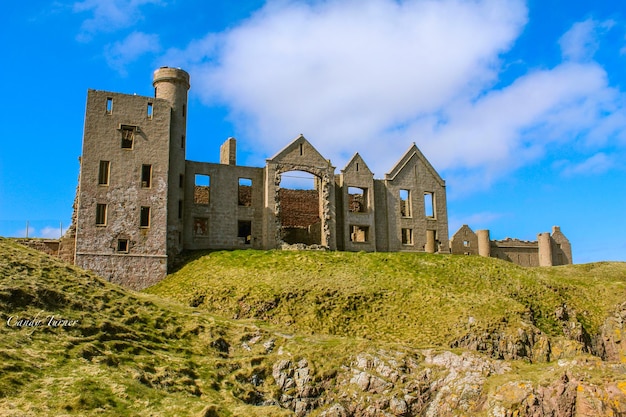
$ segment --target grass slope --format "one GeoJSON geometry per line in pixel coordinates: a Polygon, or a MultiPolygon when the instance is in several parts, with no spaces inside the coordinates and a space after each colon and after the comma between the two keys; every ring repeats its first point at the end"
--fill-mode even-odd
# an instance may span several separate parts
{"type": "Polygon", "coordinates": [[[556,309],[565,305],[576,311],[576,317],[589,334],[595,334],[609,312],[619,303],[626,299],[626,263],[600,263],[550,268],[524,268],[491,258],[433,255],[428,254],[269,251],[224,251],[198,255],[184,266],[148,291],[228,317],[259,319],[300,333],[351,336],[392,341],[419,347],[436,346],[449,346],[470,332],[489,331],[506,328],[514,329],[524,322],[533,324],[549,336],[562,336],[562,324],[555,315],[556,309]]]}
{"type": "Polygon", "coordinates": [[[261,348],[255,345],[249,350],[240,348],[241,341],[256,338],[266,342],[272,335],[246,322],[235,323],[214,318],[151,296],[127,291],[103,281],[95,275],[4,239],[0,239],[0,386],[0,415],[7,417],[48,416],[196,416],[207,407],[214,410],[209,416],[246,415],[250,416],[283,415],[284,411],[274,407],[247,407],[245,400],[253,390],[247,381],[255,370],[253,364],[261,348]],[[53,326],[52,318],[77,322],[72,325],[53,326]],[[36,324],[28,326],[20,319],[29,319],[36,324]]]}
{"type": "MultiPolygon", "coordinates": [[[[347,370],[358,353],[407,352],[408,357],[420,357],[417,351],[406,346],[444,346],[471,330],[509,325],[532,318],[543,331],[558,335],[561,330],[552,311],[563,303],[573,306],[591,334],[614,305],[625,298],[626,264],[605,263],[558,268],[526,269],[489,259],[418,254],[385,254],[253,251],[217,252],[198,257],[149,291],[181,302],[134,292],[104,282],[95,275],[0,238],[0,415],[10,417],[53,416],[271,416],[294,415],[273,405],[257,406],[261,402],[283,396],[272,377],[273,366],[286,358],[295,363],[305,358],[310,365],[312,383],[331,387],[334,376],[347,370]],[[41,320],[36,326],[18,326],[24,318],[41,320]],[[50,318],[73,321],[73,325],[51,325],[50,318]]],[[[511,375],[498,377],[493,384],[520,379],[553,380],[560,367],[520,364],[511,375]]],[[[329,395],[356,395],[355,387],[342,385],[330,388],[329,395]]],[[[611,369],[597,372],[601,381],[616,379],[611,369]]]]}

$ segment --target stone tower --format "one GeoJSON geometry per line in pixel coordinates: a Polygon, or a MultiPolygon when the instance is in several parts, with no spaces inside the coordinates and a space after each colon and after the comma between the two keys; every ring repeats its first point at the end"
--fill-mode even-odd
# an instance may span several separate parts
{"type": "Polygon", "coordinates": [[[170,262],[183,248],[184,179],[185,167],[186,132],[187,118],[187,94],[190,87],[189,74],[181,69],[166,67],[161,67],[154,72],[153,83],[156,98],[166,100],[171,105],[171,111],[169,149],[169,168],[167,202],[167,250],[170,262]]]}
{"type": "Polygon", "coordinates": [[[137,289],[144,288],[163,279],[167,273],[168,263],[182,249],[183,177],[185,170],[185,147],[187,92],[189,85],[189,74],[179,69],[161,68],[154,72],[155,97],[148,97],[93,90],[88,91],[78,194],[76,224],[76,264],[94,271],[113,282],[137,289]]]}

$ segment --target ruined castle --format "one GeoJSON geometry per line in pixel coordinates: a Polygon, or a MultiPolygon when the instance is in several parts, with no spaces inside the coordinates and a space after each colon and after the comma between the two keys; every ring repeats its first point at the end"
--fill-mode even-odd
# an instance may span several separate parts
{"type": "Polygon", "coordinates": [[[316,248],[351,251],[399,251],[450,253],[445,182],[416,146],[412,145],[383,179],[376,179],[358,152],[340,172],[301,135],[266,161],[265,167],[237,166],[236,139],[228,138],[221,147],[219,164],[186,160],[187,94],[190,86],[188,73],[181,69],[162,67],[153,73],[154,98],[94,90],[88,90],[79,183],[74,216],[74,262],[116,283],[135,289],[142,289],[163,279],[179,254],[185,250],[233,249],[316,248]],[[294,171],[312,174],[315,187],[305,190],[282,187],[282,176],[294,171]]]}

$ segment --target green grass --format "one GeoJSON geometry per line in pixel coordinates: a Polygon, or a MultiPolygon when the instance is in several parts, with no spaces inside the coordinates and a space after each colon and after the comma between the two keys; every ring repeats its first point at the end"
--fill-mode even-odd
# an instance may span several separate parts
{"type": "Polygon", "coordinates": [[[487,258],[420,254],[394,253],[301,252],[279,251],[224,251],[198,256],[172,275],[146,291],[231,318],[250,318],[264,321],[298,333],[350,336],[391,341],[416,346],[449,346],[470,332],[515,329],[522,323],[530,323],[549,336],[562,336],[562,325],[554,313],[563,304],[576,311],[577,317],[589,334],[595,334],[603,321],[616,304],[626,299],[626,263],[603,263],[552,268],[524,268],[505,262],[487,258]]]}
{"type": "MultiPolygon", "coordinates": [[[[553,268],[526,269],[492,259],[418,254],[252,251],[200,253],[167,279],[143,293],[131,292],[101,280],[94,274],[0,238],[0,415],[9,417],[42,416],[195,416],[212,407],[216,416],[270,416],[293,415],[275,406],[257,406],[259,399],[276,399],[281,395],[271,375],[274,363],[286,358],[296,362],[304,357],[310,365],[313,384],[337,390],[328,384],[363,352],[378,355],[381,351],[419,359],[421,347],[444,349],[466,335],[513,330],[530,321],[550,337],[561,338],[562,328],[553,311],[564,303],[576,310],[576,317],[592,335],[615,306],[626,298],[626,263],[603,263],[553,268]],[[71,327],[52,327],[45,324],[49,316],[78,321],[71,327]],[[43,324],[35,327],[15,327],[16,319],[39,317],[43,324]],[[274,346],[269,352],[264,345],[271,341],[274,346]]],[[[558,369],[554,364],[521,364],[494,382],[528,378],[541,382],[552,380],[558,369]]],[[[619,378],[609,368],[593,373],[599,380],[619,378]]]]}

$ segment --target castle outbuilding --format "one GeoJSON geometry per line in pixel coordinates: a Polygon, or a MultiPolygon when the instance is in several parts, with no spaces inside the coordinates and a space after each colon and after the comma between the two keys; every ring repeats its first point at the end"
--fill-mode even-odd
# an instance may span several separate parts
{"type": "Polygon", "coordinates": [[[93,90],[88,91],[79,185],[75,210],[75,263],[119,284],[136,289],[146,288],[164,278],[177,256],[184,250],[232,249],[317,248],[351,251],[376,251],[449,252],[446,184],[414,143],[382,179],[376,179],[358,152],[340,172],[301,135],[268,160],[264,167],[237,166],[236,140],[230,137],[221,147],[219,164],[186,160],[187,93],[190,86],[189,74],[180,69],[162,67],[154,72],[155,97],[148,97],[93,90]],[[315,179],[312,189],[292,189],[282,186],[282,177],[294,171],[308,173],[315,179]]]}
{"type": "Polygon", "coordinates": [[[547,232],[539,233],[537,241],[527,241],[509,238],[502,240],[491,240],[489,230],[479,230],[475,232],[467,225],[463,225],[453,236],[450,240],[450,249],[452,254],[477,255],[502,259],[527,267],[542,266],[554,266],[572,264],[572,251],[570,242],[557,225],[552,227],[552,233],[547,232]]]}

